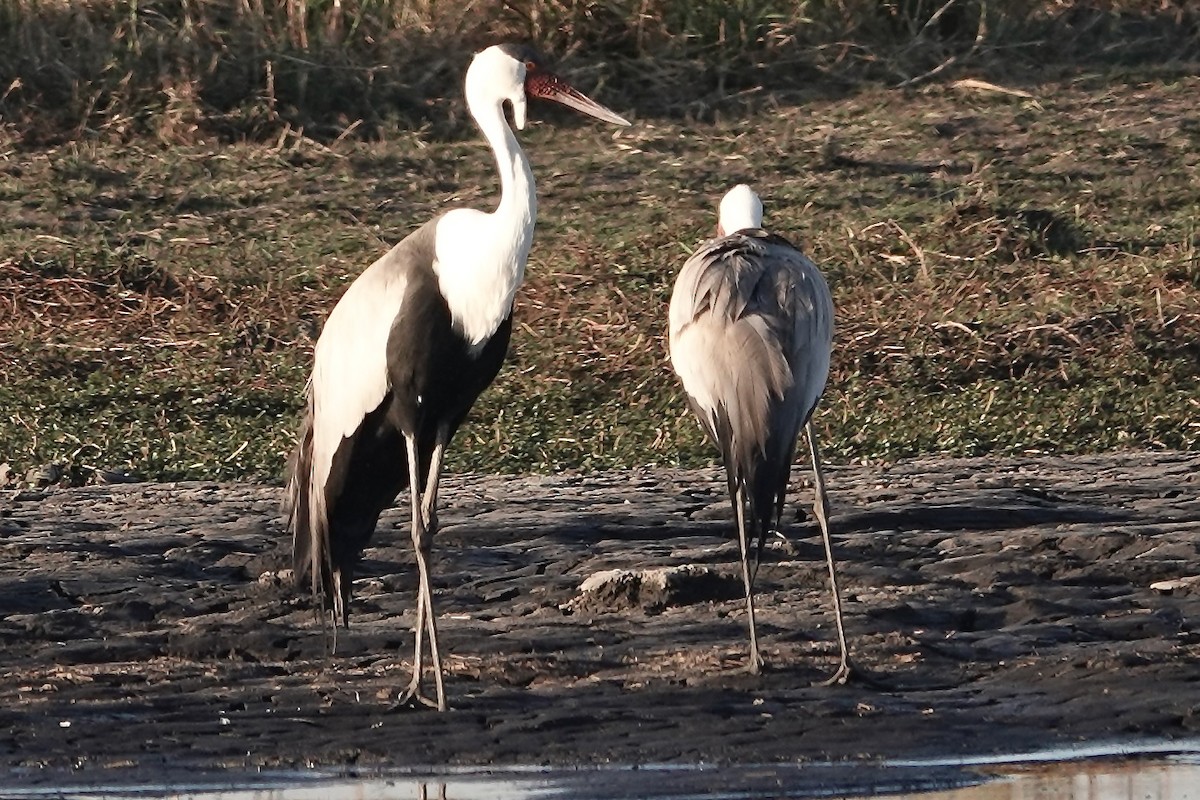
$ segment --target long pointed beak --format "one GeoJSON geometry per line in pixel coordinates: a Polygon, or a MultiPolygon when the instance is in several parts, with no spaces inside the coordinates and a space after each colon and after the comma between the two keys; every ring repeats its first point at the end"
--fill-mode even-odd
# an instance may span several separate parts
{"type": "Polygon", "coordinates": [[[592,117],[609,123],[624,126],[631,126],[630,122],[606,107],[596,102],[574,88],[557,76],[548,72],[541,72],[531,77],[527,85],[527,90],[532,96],[556,102],[592,117]]]}

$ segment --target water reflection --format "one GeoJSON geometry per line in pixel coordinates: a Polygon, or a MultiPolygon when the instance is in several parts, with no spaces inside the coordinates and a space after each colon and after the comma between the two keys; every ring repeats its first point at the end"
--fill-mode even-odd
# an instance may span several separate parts
{"type": "Polygon", "coordinates": [[[758,800],[764,798],[870,798],[884,796],[903,800],[1200,800],[1200,755],[1154,760],[1095,760],[962,765],[933,762],[894,764],[767,765],[732,767],[687,767],[609,768],[547,771],[538,769],[459,772],[432,777],[415,775],[356,779],[313,776],[281,775],[224,789],[214,782],[205,787],[46,788],[0,789],[0,798],[60,798],[64,800],[113,800],[117,798],[196,800],[624,800],[628,798],[654,798],[662,800],[758,800]]]}
{"type": "Polygon", "coordinates": [[[946,791],[901,794],[897,799],[944,800],[1200,800],[1200,764],[1193,763],[1095,762],[1077,762],[1068,764],[1054,764],[1015,769],[1009,766],[987,783],[946,791]]]}

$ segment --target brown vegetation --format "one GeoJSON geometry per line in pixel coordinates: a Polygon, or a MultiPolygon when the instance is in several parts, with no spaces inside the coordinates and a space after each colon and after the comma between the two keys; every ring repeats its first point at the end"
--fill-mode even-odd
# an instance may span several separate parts
{"type": "Polygon", "coordinates": [[[95,2],[13,0],[0,8],[0,108],[10,136],[32,143],[98,135],[122,140],[147,133],[168,142],[273,137],[292,129],[320,139],[381,134],[413,125],[452,130],[463,120],[457,102],[461,62],[471,50],[501,39],[533,40],[616,102],[666,114],[706,117],[723,108],[741,108],[765,95],[841,91],[866,81],[905,86],[973,71],[996,79],[1056,68],[1156,64],[1194,58],[1200,50],[1200,12],[1183,0],[1015,0],[998,4],[975,0],[750,0],[733,4],[714,0],[483,0],[465,4],[440,0],[99,0],[95,2]]]}
{"type": "Polygon", "coordinates": [[[714,456],[681,402],[662,344],[665,298],[682,259],[712,228],[714,202],[733,181],[753,180],[767,199],[769,224],[802,242],[830,276],[839,315],[835,360],[820,422],[835,459],[891,459],[925,452],[961,454],[1197,447],[1200,415],[1200,126],[1195,69],[1175,56],[1194,54],[1196,14],[1182,4],[989,4],[982,39],[975,3],[809,3],[779,19],[768,2],[737,5],[761,15],[729,51],[753,61],[722,87],[711,69],[717,46],[697,17],[612,17],[624,4],[570,3],[475,5],[450,26],[441,3],[306,5],[302,30],[293,4],[6,4],[7,32],[28,46],[1,50],[0,65],[24,64],[4,98],[6,148],[0,164],[0,456],[19,477],[53,463],[73,483],[130,472],[150,477],[275,477],[291,442],[313,336],[347,282],[391,244],[446,205],[492,203],[493,164],[473,135],[464,138],[458,84],[471,39],[493,11],[492,30],[538,33],[600,96],[639,123],[616,136],[540,109],[534,114],[563,122],[524,131],[542,197],[538,238],[518,305],[512,358],[456,441],[454,468],[524,471],[709,461],[714,456]],[[224,106],[206,98],[224,60],[271,56],[299,76],[341,18],[341,58],[376,59],[386,44],[411,58],[363,83],[308,82],[346,108],[282,99],[282,71],[266,95],[249,78],[224,106]],[[173,117],[156,85],[188,56],[212,67],[187,84],[193,111],[173,117]],[[1017,62],[1051,53],[1044,35],[1072,24],[1079,36],[1056,49],[1058,66],[1017,62]],[[184,35],[221,48],[216,58],[166,44],[184,35]],[[436,106],[381,102],[387,86],[436,106]],[[79,68],[79,58],[106,48],[105,65],[79,68]],[[865,42],[832,54],[851,29],[865,42]],[[401,27],[387,11],[427,15],[401,27]],[[427,50],[434,30],[446,33],[436,58],[427,50]],[[384,24],[410,38],[379,38],[384,24]],[[135,55],[155,70],[131,70],[135,55]]]}

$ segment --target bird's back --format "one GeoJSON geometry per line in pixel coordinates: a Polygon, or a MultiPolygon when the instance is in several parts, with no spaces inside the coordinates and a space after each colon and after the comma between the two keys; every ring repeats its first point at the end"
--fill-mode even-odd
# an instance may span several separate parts
{"type": "Polygon", "coordinates": [[[707,431],[721,446],[733,478],[747,486],[759,507],[784,492],[797,436],[811,414],[824,387],[829,366],[834,310],[828,286],[816,266],[784,238],[751,228],[707,242],[683,265],[670,304],[670,357],[691,402],[707,431]]]}

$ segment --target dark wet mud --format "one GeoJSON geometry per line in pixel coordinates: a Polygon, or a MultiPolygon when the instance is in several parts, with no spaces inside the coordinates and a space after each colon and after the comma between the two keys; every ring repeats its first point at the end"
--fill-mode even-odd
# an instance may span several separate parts
{"type": "MultiPolygon", "coordinates": [[[[737,556],[717,471],[639,471],[545,477],[453,477],[446,483],[434,562],[436,599],[452,712],[390,708],[408,679],[415,580],[403,506],[387,514],[356,583],[350,630],[338,632],[335,656],[310,599],[290,588],[277,487],[193,483],[104,486],[0,494],[0,755],[11,776],[49,768],[149,772],[163,769],[700,762],[749,763],[1016,752],[1081,742],[1195,739],[1200,726],[1200,454],[1158,453],[1090,457],[912,461],[888,467],[841,467],[828,473],[853,658],[872,680],[832,687],[813,686],[833,669],[836,654],[819,537],[810,521],[793,522],[790,543],[772,542],[759,574],[759,622],[768,672],[746,675],[743,602],[730,585],[737,556]],[[607,570],[649,571],[597,592],[580,593],[584,579],[607,570]]],[[[794,519],[809,495],[802,484],[787,515],[794,519]]]]}

